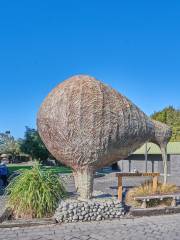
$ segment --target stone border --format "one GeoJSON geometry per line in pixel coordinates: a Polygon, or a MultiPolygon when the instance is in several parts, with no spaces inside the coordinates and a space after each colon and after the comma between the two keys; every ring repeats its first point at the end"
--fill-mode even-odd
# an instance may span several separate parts
{"type": "MultiPolygon", "coordinates": [[[[121,219],[133,219],[137,217],[149,216],[164,215],[180,213],[180,206],[176,207],[157,208],[141,209],[136,208],[132,209],[131,208],[129,214],[123,216],[121,219]]],[[[40,219],[31,219],[27,220],[23,219],[17,220],[7,221],[0,224],[0,229],[5,228],[20,227],[27,227],[45,225],[56,225],[55,220],[56,219],[50,218],[44,218],[40,219]]],[[[113,222],[113,219],[109,219],[107,220],[112,220],[113,222]]],[[[61,224],[63,224],[62,222],[61,224]]]]}
{"type": "Polygon", "coordinates": [[[150,208],[143,209],[141,208],[131,208],[129,214],[134,217],[152,216],[161,215],[169,214],[173,214],[180,213],[180,206],[175,206],[177,207],[166,207],[150,208]]]}
{"type": "Polygon", "coordinates": [[[4,222],[0,224],[0,230],[1,228],[5,228],[22,227],[29,227],[33,226],[48,225],[54,225],[56,224],[54,220],[55,219],[49,218],[44,218],[40,219],[31,219],[27,220],[23,219],[19,220],[11,220],[4,222]]]}
{"type": "MultiPolygon", "coordinates": [[[[116,208],[117,212],[121,212],[123,214],[109,214],[109,216],[105,217],[103,217],[103,212],[99,211],[98,213],[97,203],[95,199],[93,202],[95,201],[94,208],[92,209],[96,209],[97,214],[96,214],[91,217],[96,217],[91,220],[86,217],[83,217],[86,219],[73,219],[69,221],[69,219],[67,218],[63,220],[59,220],[56,218],[62,216],[61,214],[59,215],[58,211],[62,212],[62,208],[61,208],[55,213],[54,217],[50,218],[32,219],[23,219],[11,220],[7,220],[11,214],[12,213],[10,209],[6,209],[4,213],[2,215],[0,219],[1,220],[0,225],[0,229],[2,228],[23,227],[29,227],[34,226],[51,224],[52,225],[56,224],[58,221],[58,224],[75,222],[82,221],[80,222],[91,221],[111,220],[116,219],[133,219],[137,217],[149,216],[164,215],[180,213],[180,206],[174,207],[169,207],[149,208],[145,209],[137,208],[131,208],[129,212],[127,212],[127,208],[120,206],[122,205],[119,206],[120,203],[116,201],[115,204],[117,204],[117,208],[112,206],[109,205],[110,210],[113,207],[113,213],[115,213],[116,208]],[[101,219],[99,216],[101,212],[101,219]]],[[[72,200],[67,203],[63,202],[65,201],[61,202],[62,206],[68,206],[66,210],[68,211],[72,203],[77,203],[77,200],[72,200]]],[[[110,201],[107,203],[107,199],[106,201],[102,201],[103,205],[99,203],[99,208],[103,206],[105,204],[110,205],[110,201]]],[[[82,204],[85,209],[87,208],[83,205],[88,203],[86,202],[81,201],[79,206],[78,207],[82,204]]],[[[85,211],[84,208],[83,211],[85,211]]],[[[92,213],[94,213],[93,210],[92,213]]],[[[104,208],[106,207],[105,205],[104,208]]],[[[73,210],[75,209],[70,209],[73,210]]],[[[108,210],[110,213],[109,209],[108,210]]]]}

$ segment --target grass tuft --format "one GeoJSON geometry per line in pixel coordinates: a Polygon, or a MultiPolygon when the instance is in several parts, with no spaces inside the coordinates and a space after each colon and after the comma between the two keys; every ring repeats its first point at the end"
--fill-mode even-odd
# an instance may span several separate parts
{"type": "Polygon", "coordinates": [[[13,210],[15,217],[36,218],[46,217],[51,216],[57,207],[58,203],[60,199],[66,197],[66,191],[60,178],[50,170],[44,171],[40,165],[37,162],[32,169],[28,169],[21,171],[21,174],[13,179],[10,183],[6,190],[8,201],[7,206],[13,210]]]}

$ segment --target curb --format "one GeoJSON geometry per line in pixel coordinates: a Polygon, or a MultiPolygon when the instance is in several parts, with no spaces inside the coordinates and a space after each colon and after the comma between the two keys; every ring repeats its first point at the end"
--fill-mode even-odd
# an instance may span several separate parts
{"type": "MultiPolygon", "coordinates": [[[[180,206],[176,207],[172,207],[156,208],[143,209],[139,208],[131,208],[128,214],[129,215],[123,216],[125,217],[120,218],[120,220],[127,219],[133,219],[137,217],[151,216],[166,215],[171,214],[175,214],[180,213],[180,206]]],[[[19,227],[19,228],[36,226],[49,225],[63,225],[67,223],[57,223],[54,218],[45,218],[43,219],[35,219],[27,220],[23,219],[17,220],[11,220],[1,223],[0,224],[0,229],[5,228],[10,228],[19,227]]],[[[4,220],[7,220],[7,214],[6,216],[4,212],[4,220]]],[[[11,215],[11,210],[10,212],[7,208],[6,211],[8,211],[9,215],[11,215]]],[[[1,217],[0,221],[2,219],[2,215],[1,217]]],[[[67,224],[71,224],[72,223],[68,223],[67,224]]],[[[113,221],[113,219],[110,220],[113,221]]]]}
{"type": "Polygon", "coordinates": [[[10,208],[6,208],[2,214],[0,216],[0,224],[4,221],[8,219],[9,219],[10,215],[11,217],[12,211],[10,208]]]}
{"type": "Polygon", "coordinates": [[[48,225],[56,225],[56,224],[54,219],[47,218],[49,219],[42,219],[28,220],[24,220],[24,219],[12,221],[5,222],[0,224],[0,229],[5,228],[9,228],[20,227],[18,228],[27,227],[35,226],[48,225]]]}
{"type": "Polygon", "coordinates": [[[176,207],[169,207],[153,208],[148,208],[144,209],[140,208],[131,208],[129,214],[133,216],[134,217],[152,216],[163,215],[171,214],[175,214],[180,213],[180,206],[176,207]]]}

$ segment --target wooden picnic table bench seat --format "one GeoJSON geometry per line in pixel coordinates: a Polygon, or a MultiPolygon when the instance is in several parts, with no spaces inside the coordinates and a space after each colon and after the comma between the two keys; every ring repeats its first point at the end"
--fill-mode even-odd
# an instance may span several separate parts
{"type": "Polygon", "coordinates": [[[147,202],[153,199],[159,199],[161,202],[163,199],[172,198],[171,206],[174,207],[177,205],[177,200],[179,200],[180,198],[180,193],[174,193],[176,194],[172,194],[156,195],[144,196],[134,197],[134,200],[141,201],[142,201],[141,209],[142,208],[146,208],[147,206],[147,202]]]}

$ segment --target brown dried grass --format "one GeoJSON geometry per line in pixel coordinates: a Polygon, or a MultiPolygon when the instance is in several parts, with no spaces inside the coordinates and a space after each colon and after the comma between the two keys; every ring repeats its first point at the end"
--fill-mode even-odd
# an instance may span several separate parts
{"type": "MultiPolygon", "coordinates": [[[[154,195],[169,194],[176,193],[178,190],[177,186],[173,184],[165,184],[165,185],[159,182],[158,181],[157,191],[155,192],[153,192],[153,185],[152,181],[146,181],[138,187],[133,188],[129,190],[126,196],[126,204],[129,205],[136,207],[138,207],[141,205],[141,201],[138,201],[134,200],[134,197],[147,196],[154,195]]],[[[147,203],[148,207],[152,207],[162,205],[169,206],[171,202],[171,200],[170,199],[166,199],[162,201],[161,201],[157,199],[153,199],[148,202],[147,203]]]]}

